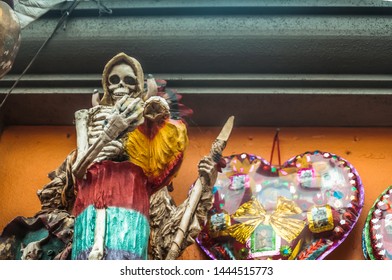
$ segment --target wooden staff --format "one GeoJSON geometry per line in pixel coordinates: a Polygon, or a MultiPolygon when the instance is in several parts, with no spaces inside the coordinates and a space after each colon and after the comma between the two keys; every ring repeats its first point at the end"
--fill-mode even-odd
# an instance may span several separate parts
{"type": "MultiPolygon", "coordinates": [[[[181,249],[181,245],[185,237],[188,230],[189,225],[191,221],[201,197],[203,189],[208,185],[207,179],[200,175],[191,191],[189,199],[183,216],[181,220],[175,236],[172,243],[171,247],[166,257],[166,260],[175,260],[179,256],[181,249]]],[[[214,141],[210,151],[210,155],[215,162],[218,163],[221,157],[223,150],[225,147],[232,130],[234,121],[234,116],[231,116],[226,122],[216,140],[214,141]]],[[[214,184],[216,182],[210,182],[210,184],[214,184]]]]}

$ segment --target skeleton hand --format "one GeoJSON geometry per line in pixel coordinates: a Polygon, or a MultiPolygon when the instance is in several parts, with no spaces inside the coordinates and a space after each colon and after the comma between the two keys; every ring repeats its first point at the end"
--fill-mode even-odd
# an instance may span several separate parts
{"type": "MultiPolygon", "coordinates": [[[[207,186],[210,188],[215,184],[217,177],[217,171],[216,164],[210,156],[204,156],[200,161],[198,165],[198,168],[199,176],[204,178],[207,186]]],[[[208,191],[211,189],[206,189],[203,191],[208,191]]]]}
{"type": "Polygon", "coordinates": [[[158,123],[165,120],[165,119],[169,118],[170,114],[170,109],[168,104],[165,99],[159,96],[152,96],[146,101],[144,111],[144,117],[149,120],[154,122],[158,122],[158,123]]]}
{"type": "Polygon", "coordinates": [[[114,140],[110,142],[101,150],[101,151],[98,156],[94,161],[97,162],[103,161],[104,160],[113,159],[123,154],[124,152],[124,150],[122,142],[118,140],[114,140]]]}
{"type": "Polygon", "coordinates": [[[103,131],[108,121],[113,113],[113,107],[101,106],[90,109],[89,113],[88,132],[88,136],[89,146],[91,146],[99,137],[103,131]]]}
{"type": "Polygon", "coordinates": [[[110,118],[108,123],[104,130],[107,136],[112,140],[117,138],[121,133],[134,130],[136,127],[144,122],[143,113],[143,101],[139,98],[134,99],[128,96],[123,96],[115,105],[114,112],[110,118]]]}

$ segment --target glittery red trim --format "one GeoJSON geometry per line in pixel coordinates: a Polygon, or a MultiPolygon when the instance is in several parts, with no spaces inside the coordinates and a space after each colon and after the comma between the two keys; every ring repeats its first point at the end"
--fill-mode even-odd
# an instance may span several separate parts
{"type": "Polygon", "coordinates": [[[95,208],[105,208],[110,206],[121,207],[138,211],[146,216],[149,216],[149,192],[147,179],[141,168],[127,161],[121,162],[103,161],[92,165],[87,171],[85,179],[77,180],[76,184],[77,190],[77,196],[74,207],[73,212],[75,216],[79,215],[84,209],[90,205],[94,205],[95,208]]]}

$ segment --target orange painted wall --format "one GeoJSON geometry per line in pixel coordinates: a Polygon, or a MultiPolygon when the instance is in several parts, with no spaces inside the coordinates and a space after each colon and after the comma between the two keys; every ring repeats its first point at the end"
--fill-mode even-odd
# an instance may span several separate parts
{"type": "MultiPolygon", "coordinates": [[[[346,240],[336,251],[329,255],[327,259],[363,259],[361,245],[361,232],[367,213],[374,201],[383,190],[392,184],[392,151],[391,146],[392,128],[281,128],[280,137],[281,156],[284,161],[295,155],[306,151],[319,150],[335,153],[349,161],[358,171],[365,187],[365,205],[357,225],[346,240]]],[[[8,126],[0,137],[0,232],[12,218],[19,215],[26,216],[33,216],[40,208],[40,204],[35,192],[48,182],[47,174],[61,164],[68,153],[75,148],[76,142],[74,126],[8,126]]],[[[186,197],[189,187],[197,177],[197,164],[200,158],[209,152],[211,142],[218,134],[219,128],[198,127],[189,129],[190,143],[183,166],[174,182],[175,190],[172,195],[178,204],[186,197]]],[[[269,160],[275,128],[234,128],[232,136],[225,151],[227,155],[237,153],[254,153],[269,160]]],[[[206,257],[196,245],[187,248],[181,259],[206,259],[206,257]]]]}

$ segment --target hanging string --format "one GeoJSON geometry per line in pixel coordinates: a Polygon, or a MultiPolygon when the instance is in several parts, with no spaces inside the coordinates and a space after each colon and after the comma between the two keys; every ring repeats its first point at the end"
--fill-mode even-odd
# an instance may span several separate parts
{"type": "Polygon", "coordinates": [[[76,7],[80,2],[77,0],[75,0],[71,5],[63,14],[52,33],[50,35],[41,46],[36,53],[27,66],[14,83],[2,101],[0,105],[0,110],[1,110],[10,94],[17,85],[21,79],[25,74],[34,62],[42,50],[52,38],[55,34],[58,29],[64,24],[69,16],[76,7]]]}
{"type": "Polygon", "coordinates": [[[279,168],[281,168],[281,158],[280,154],[279,137],[279,133],[280,129],[278,127],[277,129],[273,140],[273,144],[270,159],[270,164],[272,165],[273,156],[274,156],[275,146],[276,144],[277,148],[278,158],[279,168]]]}

